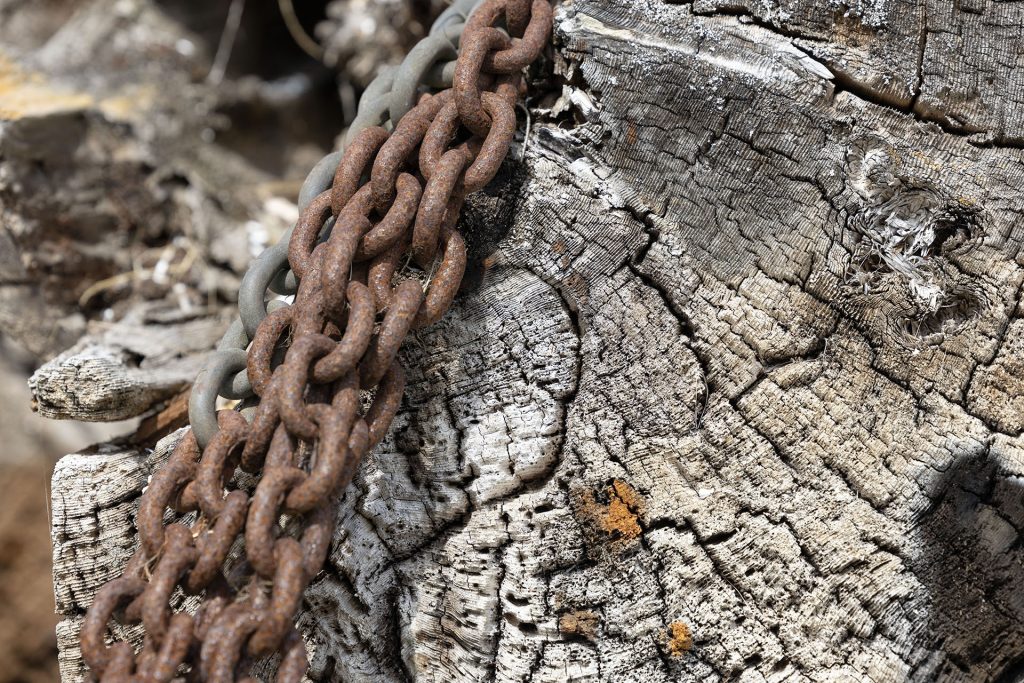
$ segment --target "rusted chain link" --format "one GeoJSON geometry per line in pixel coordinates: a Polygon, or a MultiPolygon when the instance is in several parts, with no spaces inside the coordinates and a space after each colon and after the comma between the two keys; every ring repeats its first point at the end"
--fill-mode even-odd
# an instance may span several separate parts
{"type": "MultiPolygon", "coordinates": [[[[216,402],[218,395],[234,400],[252,398],[254,393],[244,369],[239,369],[228,349],[245,350],[268,311],[267,294],[292,295],[298,290],[295,275],[288,267],[287,251],[291,233],[290,229],[278,243],[268,248],[255,259],[241,282],[238,299],[240,314],[218,345],[218,353],[212,357],[194,385],[189,407],[190,422],[200,445],[204,447],[217,430],[216,402]],[[229,374],[228,365],[235,369],[229,374]]],[[[346,134],[346,142],[367,127],[397,122],[412,105],[419,87],[449,88],[454,80],[455,62],[442,60],[453,59],[467,20],[483,0],[457,0],[435,20],[427,37],[418,43],[399,67],[385,67],[369,85],[360,100],[356,117],[346,134]]],[[[316,196],[330,187],[343,150],[326,155],[312,170],[303,183],[298,200],[300,212],[316,196]]],[[[281,303],[271,300],[270,305],[281,303]]]]}
{"type": "Polygon", "coordinates": [[[306,587],[323,566],[332,539],[335,501],[351,480],[361,458],[384,438],[401,402],[406,375],[396,356],[407,332],[436,322],[451,305],[466,267],[466,245],[455,227],[465,197],[491,181],[508,151],[515,129],[515,106],[522,84],[522,70],[537,59],[551,32],[551,8],[546,0],[484,0],[470,16],[474,2],[464,0],[443,14],[412,65],[402,65],[369,90],[363,121],[352,130],[344,154],[329,155],[312,171],[300,195],[300,217],[285,242],[266,251],[244,278],[240,317],[224,337],[212,363],[197,380],[190,409],[193,424],[143,493],[137,517],[140,545],[122,575],[97,591],[80,632],[83,657],[101,683],[164,683],[182,675],[189,681],[255,681],[251,666],[260,659],[279,653],[278,682],[298,683],[307,668],[305,646],[293,623],[306,587]],[[143,624],[145,639],[138,654],[125,642],[106,643],[109,621],[143,624]],[[214,412],[216,396],[247,397],[247,410],[214,412]],[[200,597],[195,613],[171,609],[179,591],[200,597]],[[453,87],[414,97],[429,74],[453,87]],[[294,293],[294,304],[267,303],[268,293],[294,293]],[[245,488],[236,476],[239,470],[260,475],[254,488],[245,488]],[[396,278],[400,262],[415,264],[396,278]],[[455,66],[444,65],[459,44],[455,66]],[[169,510],[178,521],[164,525],[169,510]],[[364,412],[364,392],[372,392],[364,412]]]}

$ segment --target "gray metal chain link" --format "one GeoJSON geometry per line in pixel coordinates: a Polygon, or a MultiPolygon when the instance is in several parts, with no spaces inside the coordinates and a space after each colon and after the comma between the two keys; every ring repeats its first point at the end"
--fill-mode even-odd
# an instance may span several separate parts
{"type": "MultiPolygon", "coordinates": [[[[389,128],[414,106],[420,88],[439,89],[452,86],[457,51],[466,20],[483,0],[455,0],[433,23],[428,35],[414,46],[400,65],[383,68],[361,96],[356,115],[345,136],[342,148],[323,157],[306,176],[298,196],[298,208],[300,212],[318,195],[330,188],[344,149],[359,132],[369,127],[383,125],[389,128]]],[[[240,284],[238,300],[239,315],[218,343],[216,350],[196,378],[189,401],[189,420],[200,449],[204,449],[218,430],[216,403],[219,396],[236,400],[251,399],[254,395],[246,370],[247,348],[257,329],[269,312],[288,304],[280,300],[267,301],[267,292],[284,296],[297,292],[297,279],[288,266],[288,247],[292,232],[290,228],[277,243],[264,250],[251,264],[240,284]]],[[[329,235],[334,221],[330,218],[325,228],[324,239],[329,235]]]]}

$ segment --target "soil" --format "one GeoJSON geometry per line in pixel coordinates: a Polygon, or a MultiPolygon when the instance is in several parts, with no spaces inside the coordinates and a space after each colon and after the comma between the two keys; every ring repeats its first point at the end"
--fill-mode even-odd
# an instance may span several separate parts
{"type": "Polygon", "coordinates": [[[48,683],[58,681],[55,604],[53,595],[49,508],[50,480],[54,465],[59,457],[133,429],[134,423],[103,425],[47,420],[33,413],[26,378],[37,362],[0,338],[0,683],[48,683]]]}
{"type": "Polygon", "coordinates": [[[48,506],[50,477],[53,467],[52,460],[0,465],[0,478],[3,502],[0,506],[0,626],[0,683],[47,683],[59,680],[55,631],[56,620],[51,575],[51,559],[48,506]]]}

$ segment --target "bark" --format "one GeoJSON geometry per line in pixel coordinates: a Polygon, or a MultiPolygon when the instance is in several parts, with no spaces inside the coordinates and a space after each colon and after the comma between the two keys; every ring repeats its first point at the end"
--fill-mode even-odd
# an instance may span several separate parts
{"type": "MultiPolygon", "coordinates": [[[[328,565],[308,591],[300,620],[316,680],[375,681],[1016,681],[1024,677],[1024,505],[1022,243],[1020,42],[1024,5],[997,1],[829,4],[825,2],[673,4],[576,0],[557,9],[553,93],[536,95],[528,144],[517,148],[512,172],[473,206],[466,230],[509,223],[480,288],[461,298],[444,321],[415,335],[403,351],[410,387],[390,437],[366,460],[337,510],[338,529],[328,565]]],[[[133,517],[142,485],[173,444],[175,433],[154,448],[113,444],[62,459],[53,478],[54,557],[64,679],[80,679],[77,626],[96,586],[116,574],[135,546],[133,517]]]]}

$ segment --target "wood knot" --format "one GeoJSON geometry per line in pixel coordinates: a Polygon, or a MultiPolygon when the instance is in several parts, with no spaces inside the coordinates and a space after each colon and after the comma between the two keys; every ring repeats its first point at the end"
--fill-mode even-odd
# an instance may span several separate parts
{"type": "Polygon", "coordinates": [[[955,196],[932,183],[902,174],[896,150],[883,141],[870,137],[855,142],[848,156],[850,186],[857,195],[850,208],[847,241],[852,250],[842,285],[845,308],[858,320],[882,319],[887,332],[912,346],[940,343],[947,336],[958,332],[987,307],[987,295],[977,278],[958,267],[959,257],[982,244],[984,212],[974,199],[955,196]]]}

